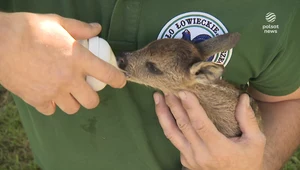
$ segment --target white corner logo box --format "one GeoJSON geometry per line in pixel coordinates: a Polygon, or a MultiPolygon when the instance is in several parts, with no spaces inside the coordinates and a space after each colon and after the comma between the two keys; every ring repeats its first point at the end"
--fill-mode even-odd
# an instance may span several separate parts
{"type": "MultiPolygon", "coordinates": [[[[194,43],[198,43],[213,37],[227,33],[229,32],[226,28],[218,19],[211,15],[203,12],[188,12],[179,15],[170,20],[162,29],[157,39],[169,38],[184,39],[190,41],[194,43]]],[[[233,49],[229,49],[231,50],[221,52],[210,57],[209,60],[217,63],[222,64],[225,66],[229,63],[232,53],[233,49]]]]}

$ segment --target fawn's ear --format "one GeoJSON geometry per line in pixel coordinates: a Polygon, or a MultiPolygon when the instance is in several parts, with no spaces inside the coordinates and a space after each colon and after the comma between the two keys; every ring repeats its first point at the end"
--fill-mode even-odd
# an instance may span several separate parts
{"type": "Polygon", "coordinates": [[[236,32],[237,33],[228,33],[214,37],[196,44],[196,46],[200,52],[201,56],[204,61],[210,57],[211,56],[217,53],[229,50],[235,46],[238,42],[240,38],[240,34],[236,32]]]}
{"type": "Polygon", "coordinates": [[[209,84],[214,82],[219,79],[222,75],[224,70],[224,66],[220,64],[217,64],[213,62],[197,62],[190,67],[190,73],[192,77],[193,78],[194,78],[197,83],[205,84],[209,84]]]}

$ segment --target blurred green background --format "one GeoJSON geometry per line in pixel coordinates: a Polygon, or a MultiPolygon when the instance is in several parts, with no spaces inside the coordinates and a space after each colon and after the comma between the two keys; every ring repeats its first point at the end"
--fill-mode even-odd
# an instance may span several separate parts
{"type": "MultiPolygon", "coordinates": [[[[29,143],[19,118],[18,112],[11,96],[9,92],[7,92],[0,84],[0,170],[41,170],[33,163],[33,156],[30,150],[29,143]]],[[[289,162],[285,165],[284,170],[300,170],[300,147],[290,159],[289,162]]]]}

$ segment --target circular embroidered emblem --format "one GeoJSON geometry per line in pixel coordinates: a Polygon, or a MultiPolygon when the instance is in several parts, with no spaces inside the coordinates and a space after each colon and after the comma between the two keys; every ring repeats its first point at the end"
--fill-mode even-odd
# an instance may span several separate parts
{"type": "MultiPolygon", "coordinates": [[[[213,37],[224,34],[228,32],[226,28],[218,19],[211,15],[203,12],[188,12],[179,15],[170,20],[162,29],[157,39],[170,38],[184,39],[190,41],[194,43],[198,43],[206,40],[213,37]]],[[[232,53],[232,49],[221,52],[210,57],[208,60],[211,61],[222,64],[226,66],[230,60],[232,53]]]]}

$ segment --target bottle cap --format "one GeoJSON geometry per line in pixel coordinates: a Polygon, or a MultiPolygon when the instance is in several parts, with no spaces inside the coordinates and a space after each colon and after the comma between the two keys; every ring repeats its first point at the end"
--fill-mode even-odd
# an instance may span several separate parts
{"type": "Polygon", "coordinates": [[[109,62],[111,53],[111,49],[109,44],[103,39],[98,37],[94,37],[90,39],[89,40],[89,45],[88,49],[95,55],[101,59],[107,62],[109,62]]]}

